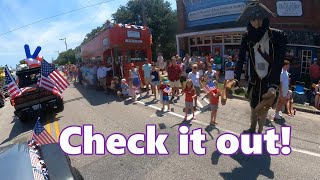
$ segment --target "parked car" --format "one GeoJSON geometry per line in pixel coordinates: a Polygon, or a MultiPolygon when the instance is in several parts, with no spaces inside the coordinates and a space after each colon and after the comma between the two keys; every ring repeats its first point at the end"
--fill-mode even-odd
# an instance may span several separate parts
{"type": "MultiPolygon", "coordinates": [[[[33,148],[26,142],[24,143],[11,144],[1,147],[0,148],[0,169],[1,179],[6,180],[35,180],[33,170],[37,169],[44,170],[39,167],[39,162],[36,166],[31,164],[31,154],[29,154],[34,152],[29,150],[33,148]]],[[[39,146],[39,152],[41,159],[44,163],[47,173],[46,178],[52,180],[83,180],[83,178],[77,169],[71,166],[71,162],[69,158],[61,149],[59,144],[48,144],[39,146]]]]}

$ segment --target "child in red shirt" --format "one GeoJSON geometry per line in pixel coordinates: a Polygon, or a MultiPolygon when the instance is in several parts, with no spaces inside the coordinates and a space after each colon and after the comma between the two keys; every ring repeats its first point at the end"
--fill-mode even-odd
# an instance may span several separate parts
{"type": "Polygon", "coordinates": [[[189,109],[191,110],[193,115],[193,119],[196,119],[194,114],[193,101],[196,98],[197,94],[196,96],[196,91],[194,87],[191,79],[188,79],[186,83],[186,87],[183,91],[180,96],[183,96],[181,95],[185,94],[185,116],[184,120],[186,121],[187,119],[187,115],[189,111],[189,109]]]}
{"type": "Polygon", "coordinates": [[[210,124],[214,126],[215,124],[219,124],[216,121],[217,112],[218,108],[219,100],[219,96],[221,96],[221,94],[218,88],[214,88],[209,94],[210,95],[210,99],[211,115],[211,120],[210,124]]]}

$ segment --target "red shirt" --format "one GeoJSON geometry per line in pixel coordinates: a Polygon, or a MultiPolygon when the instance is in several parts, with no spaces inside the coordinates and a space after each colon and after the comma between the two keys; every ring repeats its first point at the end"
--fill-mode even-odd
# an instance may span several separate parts
{"type": "Polygon", "coordinates": [[[218,88],[216,88],[210,92],[210,104],[214,105],[218,105],[219,103],[219,96],[215,97],[214,96],[214,95],[219,93],[219,92],[218,88]]]}
{"type": "Polygon", "coordinates": [[[314,64],[310,66],[310,76],[312,79],[316,79],[320,78],[320,66],[316,65],[318,64],[314,64]]]}
{"type": "Polygon", "coordinates": [[[192,98],[196,93],[194,88],[190,89],[192,88],[185,88],[183,92],[185,93],[185,101],[188,102],[193,102],[193,98],[192,98]]]}
{"type": "Polygon", "coordinates": [[[182,72],[180,67],[177,63],[176,65],[171,64],[168,68],[168,79],[171,81],[176,81],[180,80],[180,75],[182,72]]]}
{"type": "Polygon", "coordinates": [[[164,96],[168,96],[168,93],[163,92],[163,90],[166,88],[171,86],[164,84],[162,84],[161,86],[160,84],[159,90],[162,90],[163,95],[164,96]]]}

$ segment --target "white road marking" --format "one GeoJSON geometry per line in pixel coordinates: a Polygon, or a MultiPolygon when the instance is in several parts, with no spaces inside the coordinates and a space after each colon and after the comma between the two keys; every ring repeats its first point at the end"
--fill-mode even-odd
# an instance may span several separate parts
{"type": "Polygon", "coordinates": [[[197,105],[201,108],[203,108],[204,107],[198,99],[197,101],[197,105]]]}
{"type": "MultiPolygon", "coordinates": [[[[297,148],[291,147],[292,151],[298,152],[300,153],[309,155],[313,156],[318,157],[320,158],[320,154],[318,153],[313,152],[297,148]]],[[[146,105],[146,103],[139,101],[135,101],[138,103],[152,108],[157,110],[161,110],[162,109],[155,106],[151,105],[146,105]]],[[[217,129],[234,134],[240,136],[240,133],[232,132],[234,131],[228,130],[217,126],[216,125],[217,129]]],[[[196,120],[192,120],[192,122],[205,126],[207,126],[211,124],[200,121],[196,120]]],[[[184,119],[184,116],[181,115],[173,112],[166,112],[170,114],[181,118],[184,119]]],[[[277,142],[277,146],[280,147],[281,147],[281,144],[278,144],[277,142]]],[[[197,111],[197,113],[199,112],[200,114],[200,111],[197,111]]],[[[320,146],[319,147],[320,149],[320,146]]]]}
{"type": "Polygon", "coordinates": [[[210,103],[207,98],[202,99],[208,104],[210,104],[210,103]]]}

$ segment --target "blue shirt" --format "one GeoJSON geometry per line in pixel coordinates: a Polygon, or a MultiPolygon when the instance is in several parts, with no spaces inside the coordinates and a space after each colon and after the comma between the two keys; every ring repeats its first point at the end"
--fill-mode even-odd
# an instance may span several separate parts
{"type": "MultiPolygon", "coordinates": [[[[228,68],[236,66],[235,65],[235,63],[233,62],[226,62],[226,63],[225,67],[228,68]]],[[[230,70],[230,69],[229,68],[229,70],[230,70]]]]}
{"type": "Polygon", "coordinates": [[[142,67],[142,68],[144,72],[144,77],[150,78],[150,74],[152,66],[150,65],[152,64],[144,64],[142,67]]]}

